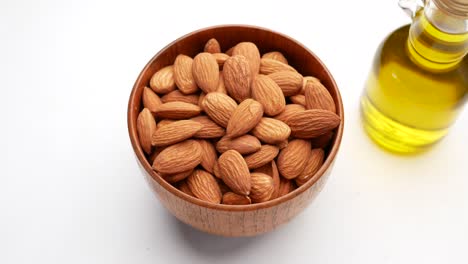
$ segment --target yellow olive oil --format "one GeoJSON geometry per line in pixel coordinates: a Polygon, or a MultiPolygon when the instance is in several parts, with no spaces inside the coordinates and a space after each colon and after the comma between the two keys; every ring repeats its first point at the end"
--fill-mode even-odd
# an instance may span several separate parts
{"type": "Polygon", "coordinates": [[[451,34],[443,32],[433,25],[425,17],[423,12],[419,12],[412,23],[411,27],[408,25],[398,29],[389,35],[380,46],[375,56],[371,71],[363,94],[361,98],[361,113],[365,130],[368,134],[377,144],[390,151],[400,153],[413,153],[423,151],[446,135],[449,126],[455,121],[457,114],[468,97],[468,56],[464,56],[468,49],[468,33],[462,34],[451,34]]]}

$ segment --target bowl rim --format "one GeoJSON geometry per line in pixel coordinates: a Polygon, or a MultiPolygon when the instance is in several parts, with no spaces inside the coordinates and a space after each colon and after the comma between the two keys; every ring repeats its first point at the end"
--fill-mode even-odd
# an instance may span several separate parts
{"type": "Polygon", "coordinates": [[[185,201],[192,204],[207,208],[223,211],[235,211],[239,212],[250,211],[273,207],[286,202],[300,195],[313,186],[325,173],[333,163],[340,147],[343,134],[344,124],[344,109],[342,99],[337,85],[332,75],[328,69],[318,56],[301,43],[293,38],[286,35],[267,28],[257,26],[241,24],[220,24],[195,30],[180,37],[168,44],[153,56],[141,71],[133,86],[129,99],[127,111],[127,123],[129,135],[133,150],[139,162],[145,170],[151,177],[155,181],[167,191],[185,201]],[[143,74],[159,56],[173,45],[186,38],[204,31],[229,27],[233,27],[266,31],[280,36],[300,46],[313,56],[316,61],[320,64],[325,74],[329,76],[332,85],[331,89],[335,90],[337,101],[337,113],[341,119],[340,125],[337,128],[335,139],[331,148],[328,156],[321,167],[311,179],[307,181],[304,185],[300,186],[293,191],[285,195],[266,202],[247,205],[236,205],[214,204],[188,195],[174,187],[153,170],[151,165],[147,160],[138,140],[138,136],[136,126],[137,115],[133,115],[132,109],[136,107],[136,102],[141,99],[136,98],[136,92],[143,76],[143,74]]]}

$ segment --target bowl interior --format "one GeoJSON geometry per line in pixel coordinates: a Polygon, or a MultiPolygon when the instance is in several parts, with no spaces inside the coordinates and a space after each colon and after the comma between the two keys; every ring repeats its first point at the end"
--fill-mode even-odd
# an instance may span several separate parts
{"type": "Polygon", "coordinates": [[[270,30],[252,26],[234,25],[228,25],[208,28],[190,33],[174,41],[164,48],[153,57],[141,72],[134,86],[129,100],[128,117],[128,129],[133,148],[139,161],[152,178],[172,193],[186,200],[206,207],[231,210],[250,210],[272,206],[295,197],[314,184],[330,166],[334,159],[341,141],[344,121],[342,100],[338,88],[332,76],[319,58],[300,43],[284,35],[270,30]],[[178,54],[184,54],[193,57],[198,53],[202,51],[205,44],[211,38],[216,38],[219,42],[223,52],[240,42],[247,41],[255,43],[262,54],[271,51],[281,51],[286,57],[290,65],[296,69],[304,76],[314,76],[320,79],[332,96],[337,107],[337,113],[341,118],[341,124],[336,130],[333,141],[329,149],[327,158],[315,177],[289,194],[264,203],[243,206],[221,205],[215,205],[189,196],[181,192],[161,178],[157,173],[152,170],[139,144],[136,129],[136,119],[142,107],[141,97],[144,87],[149,85],[149,81],[153,74],[164,66],[171,65],[178,54]]]}

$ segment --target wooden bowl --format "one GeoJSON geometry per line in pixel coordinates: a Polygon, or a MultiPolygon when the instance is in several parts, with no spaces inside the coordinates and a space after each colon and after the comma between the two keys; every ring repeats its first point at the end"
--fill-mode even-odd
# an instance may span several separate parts
{"type": "Polygon", "coordinates": [[[143,69],[135,83],[129,99],[128,112],[128,129],[131,142],[139,165],[147,181],[163,205],[176,217],[183,222],[205,232],[226,236],[253,236],[270,231],[287,222],[304,210],[322,189],[331,171],[333,163],[339,148],[343,132],[344,120],[342,100],[337,86],[331,74],[317,56],[297,41],[282,34],[266,29],[253,26],[237,25],[223,25],[202,29],[188,34],[171,43],[156,54],[143,69]],[[159,69],[173,63],[177,55],[182,53],[192,57],[202,50],[205,44],[210,38],[216,38],[219,42],[223,51],[242,41],[250,41],[255,43],[262,54],[269,51],[281,51],[287,58],[290,64],[305,76],[310,75],[315,76],[320,79],[330,92],[337,107],[337,113],[342,120],[327,151],[328,155],[323,165],[316,175],[305,184],[287,195],[278,198],[264,203],[241,206],[213,204],[194,198],[180,191],[167,182],[153,170],[146,158],[138,140],[136,125],[137,117],[142,108],[142,96],[143,88],[147,86],[152,75],[159,69]]]}

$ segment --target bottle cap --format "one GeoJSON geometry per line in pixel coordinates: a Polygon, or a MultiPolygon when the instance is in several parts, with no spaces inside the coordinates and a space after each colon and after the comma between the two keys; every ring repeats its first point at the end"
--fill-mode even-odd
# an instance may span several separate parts
{"type": "Polygon", "coordinates": [[[452,15],[462,19],[468,19],[468,0],[433,0],[433,1],[438,8],[452,15]]]}

